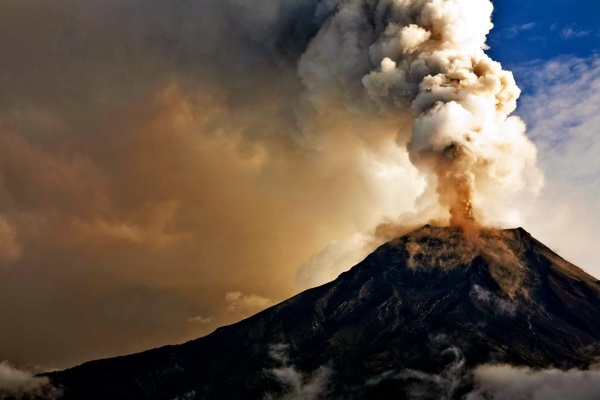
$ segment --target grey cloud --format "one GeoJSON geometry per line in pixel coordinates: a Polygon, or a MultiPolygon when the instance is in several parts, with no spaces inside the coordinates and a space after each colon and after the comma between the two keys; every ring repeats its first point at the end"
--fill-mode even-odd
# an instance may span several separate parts
{"type": "Polygon", "coordinates": [[[454,346],[445,351],[454,355],[454,359],[440,374],[433,374],[415,370],[389,371],[367,380],[366,385],[373,386],[389,379],[406,381],[405,395],[410,399],[416,400],[425,398],[448,399],[458,398],[459,388],[465,394],[459,396],[463,400],[483,400],[487,399],[504,400],[558,400],[567,399],[588,400],[597,399],[600,395],[600,372],[593,366],[588,370],[580,370],[538,369],[500,364],[483,364],[471,369],[465,368],[465,361],[459,349],[454,346]]]}
{"type": "Polygon", "coordinates": [[[7,361],[2,361],[0,364],[0,399],[9,399],[24,400],[38,398],[49,400],[57,399],[61,395],[61,391],[50,384],[48,378],[36,377],[31,373],[27,371],[19,369],[14,366],[7,361]]]}
{"type": "Polygon", "coordinates": [[[506,298],[503,298],[486,289],[481,287],[478,285],[473,285],[471,292],[472,297],[482,304],[495,312],[509,316],[515,316],[517,312],[517,302],[506,298]]]}
{"type": "Polygon", "coordinates": [[[482,400],[492,398],[498,400],[555,400],[568,399],[587,400],[598,399],[600,395],[600,372],[596,370],[572,370],[564,371],[556,369],[537,370],[524,367],[515,367],[507,365],[484,365],[476,368],[473,372],[476,389],[466,396],[466,400],[482,400]]]}
{"type": "MultiPolygon", "coordinates": [[[[401,380],[406,383],[406,388],[405,393],[408,398],[414,400],[426,398],[434,398],[442,400],[450,400],[454,398],[455,394],[460,387],[469,383],[469,376],[466,367],[466,360],[461,350],[457,346],[452,346],[440,352],[442,357],[447,357],[451,360],[440,373],[428,373],[421,371],[408,369],[401,371],[388,371],[378,376],[373,377],[367,380],[365,386],[375,386],[388,379],[397,380],[401,380]]],[[[445,337],[437,340],[446,341],[445,337]]]]}
{"type": "MultiPolygon", "coordinates": [[[[525,221],[533,234],[569,260],[593,274],[600,273],[600,259],[595,249],[596,239],[599,235],[600,217],[600,164],[597,156],[600,152],[600,143],[597,139],[597,128],[600,123],[600,117],[597,111],[600,107],[600,59],[595,55],[585,58],[564,56],[546,61],[539,60],[516,67],[515,73],[526,89],[520,103],[519,113],[528,124],[530,136],[538,148],[541,166],[547,179],[547,186],[536,202],[524,208],[525,221]]],[[[527,199],[518,200],[523,204],[532,203],[527,199]]]]}
{"type": "Polygon", "coordinates": [[[272,359],[281,365],[265,371],[274,377],[284,388],[283,395],[266,394],[265,400],[315,400],[327,398],[327,389],[332,371],[330,367],[322,366],[310,373],[303,373],[296,368],[289,358],[288,351],[288,345],[281,343],[270,346],[269,353],[272,359]]]}

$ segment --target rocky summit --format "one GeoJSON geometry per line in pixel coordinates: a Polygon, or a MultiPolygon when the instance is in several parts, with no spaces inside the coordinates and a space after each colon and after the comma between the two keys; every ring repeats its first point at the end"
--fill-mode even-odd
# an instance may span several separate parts
{"type": "Polygon", "coordinates": [[[462,398],[473,389],[472,369],[492,363],[537,368],[586,368],[600,356],[600,284],[597,280],[563,259],[522,229],[500,230],[485,229],[465,231],[460,228],[426,226],[413,232],[384,244],[363,261],[328,284],[309,290],[238,323],[218,329],[210,335],[179,345],[164,347],[133,355],[91,362],[64,371],[47,374],[53,386],[61,389],[63,399],[349,399],[462,398]]]}

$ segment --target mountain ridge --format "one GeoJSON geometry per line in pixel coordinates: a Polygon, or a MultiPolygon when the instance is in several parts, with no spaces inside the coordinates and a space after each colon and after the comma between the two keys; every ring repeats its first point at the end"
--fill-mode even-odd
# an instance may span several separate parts
{"type": "MultiPolygon", "coordinates": [[[[63,388],[65,399],[127,398],[162,399],[188,398],[193,399],[277,398],[290,389],[289,377],[306,384],[328,375],[327,398],[407,398],[406,388],[416,375],[401,371],[418,371],[422,374],[442,374],[452,368],[463,370],[491,362],[533,367],[584,368],[592,364],[600,353],[600,285],[596,279],[563,259],[522,229],[466,231],[462,229],[426,226],[383,244],[361,262],[331,282],[308,290],[235,324],[219,328],[207,336],[179,345],[167,346],[128,356],[90,362],[61,372],[47,374],[54,385],[63,388]],[[284,372],[290,375],[282,381],[284,372]]],[[[462,392],[458,386],[453,392],[457,397],[462,392]]]]}

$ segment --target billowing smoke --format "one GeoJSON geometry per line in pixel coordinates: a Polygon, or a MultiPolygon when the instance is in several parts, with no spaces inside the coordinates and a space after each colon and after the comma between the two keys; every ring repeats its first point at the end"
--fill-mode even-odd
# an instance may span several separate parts
{"type": "Polygon", "coordinates": [[[450,0],[402,0],[398,1],[341,0],[334,2],[335,12],[321,28],[300,60],[299,72],[308,91],[308,96],[316,108],[325,107],[337,91],[345,105],[374,119],[386,117],[398,122],[399,142],[406,145],[411,162],[427,176],[431,187],[435,187],[440,205],[449,215],[449,223],[463,225],[476,219],[484,223],[494,221],[490,211],[497,214],[497,201],[511,198],[527,184],[539,190],[541,179],[536,164],[536,149],[526,137],[524,124],[518,117],[509,115],[514,111],[520,91],[511,74],[486,55],[486,36],[492,27],[491,18],[493,7],[490,1],[450,0]]]}
{"type": "Polygon", "coordinates": [[[26,0],[0,2],[0,180],[0,311],[3,332],[0,353],[11,361],[65,367],[88,359],[128,353],[199,336],[294,294],[298,288],[293,280],[301,265],[300,284],[303,288],[332,278],[386,239],[429,221],[515,225],[519,219],[511,197],[525,186],[536,187],[535,151],[523,134],[523,123],[511,115],[518,92],[511,75],[483,53],[492,9],[489,1],[427,0],[203,0],[168,2],[161,0],[68,0],[57,2],[26,0]]]}
{"type": "Polygon", "coordinates": [[[466,368],[460,350],[452,348],[445,352],[451,351],[456,352],[457,358],[438,374],[409,370],[399,371],[388,371],[366,381],[365,387],[375,386],[387,380],[393,380],[406,382],[404,392],[400,397],[413,400],[426,399],[438,399],[487,400],[491,399],[500,400],[546,400],[567,399],[590,400],[600,398],[600,373],[597,367],[584,370],[577,369],[561,370],[553,368],[545,369],[540,369],[504,364],[483,364],[471,369],[466,368]]]}
{"type": "Polygon", "coordinates": [[[31,372],[20,369],[14,366],[7,361],[0,361],[0,399],[14,399],[18,400],[39,399],[53,400],[58,398],[63,393],[57,388],[53,387],[50,383],[48,378],[34,376],[31,372]]]}
{"type": "Polygon", "coordinates": [[[300,371],[294,366],[289,357],[288,350],[289,346],[283,343],[270,345],[269,354],[272,360],[279,364],[277,367],[265,371],[274,378],[284,389],[283,393],[279,396],[271,394],[267,394],[263,400],[315,400],[327,398],[327,391],[332,371],[330,367],[326,366],[322,366],[318,368],[310,374],[306,374],[300,371]]]}
{"type": "Polygon", "coordinates": [[[531,368],[489,364],[480,366],[474,369],[475,389],[465,397],[465,400],[481,400],[493,398],[499,400],[544,400],[567,399],[591,400],[600,398],[600,373],[597,367],[586,370],[573,369],[565,371],[557,369],[549,369],[537,370],[531,368]]]}

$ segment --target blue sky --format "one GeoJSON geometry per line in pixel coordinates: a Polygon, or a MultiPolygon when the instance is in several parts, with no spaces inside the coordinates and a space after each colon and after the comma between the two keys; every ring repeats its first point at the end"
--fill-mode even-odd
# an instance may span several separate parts
{"type": "Polygon", "coordinates": [[[600,256],[596,250],[600,229],[600,2],[588,0],[495,0],[493,20],[495,26],[488,38],[489,54],[514,74],[522,93],[516,113],[527,123],[529,136],[538,148],[539,163],[544,172],[546,184],[539,197],[533,201],[524,222],[525,228],[566,258],[597,276],[600,276],[600,256]]]}
{"type": "Polygon", "coordinates": [[[495,27],[489,37],[488,41],[491,48],[488,53],[494,58],[506,64],[512,64],[527,61],[533,59],[548,59],[564,54],[585,57],[599,50],[600,38],[600,2],[591,0],[495,0],[493,20],[495,27]]]}

